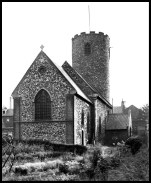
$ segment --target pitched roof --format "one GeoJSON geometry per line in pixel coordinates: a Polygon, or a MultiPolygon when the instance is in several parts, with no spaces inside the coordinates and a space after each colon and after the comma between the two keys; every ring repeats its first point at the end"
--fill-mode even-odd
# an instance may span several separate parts
{"type": "Polygon", "coordinates": [[[65,71],[70,77],[79,87],[92,102],[92,96],[95,94],[97,94],[100,99],[110,107],[112,107],[112,105],[100,94],[96,88],[88,83],[77,71],[73,69],[67,61],[65,61],[63,65],[62,66],[62,67],[65,71]]]}
{"type": "Polygon", "coordinates": [[[4,114],[1,115],[3,116],[13,116],[13,109],[7,109],[6,113],[4,114]]]}
{"type": "Polygon", "coordinates": [[[64,76],[70,83],[75,89],[77,93],[78,94],[83,98],[90,102],[91,104],[92,102],[91,101],[83,92],[79,87],[68,75],[63,69],[63,68],[57,65],[56,66],[64,76]]]}
{"type": "Polygon", "coordinates": [[[47,58],[48,62],[49,62],[54,65],[54,68],[55,66],[66,79],[76,91],[77,93],[78,94],[83,98],[89,102],[92,103],[89,99],[78,86],[68,75],[63,69],[63,68],[59,66],[55,63],[42,51],[40,51],[40,52],[36,58],[27,71],[17,86],[13,92],[12,95],[14,97],[18,96],[17,92],[19,87],[20,83],[23,82],[26,76],[29,72],[29,70],[33,65],[36,59],[37,60],[41,54],[47,58]]]}
{"type": "Polygon", "coordinates": [[[127,126],[129,126],[129,119],[128,114],[109,114],[107,120],[106,125],[106,129],[108,130],[123,129],[127,129],[127,126]]]}
{"type": "Polygon", "coordinates": [[[132,120],[136,120],[139,116],[140,109],[139,109],[133,105],[129,106],[128,108],[126,108],[124,112],[127,113],[130,108],[131,112],[132,120]]]}
{"type": "Polygon", "coordinates": [[[113,109],[113,113],[123,113],[122,106],[114,106],[113,109]]]}

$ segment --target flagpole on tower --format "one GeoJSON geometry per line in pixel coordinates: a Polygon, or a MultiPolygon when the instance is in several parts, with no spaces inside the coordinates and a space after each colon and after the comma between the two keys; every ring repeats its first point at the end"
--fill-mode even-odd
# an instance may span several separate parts
{"type": "Polygon", "coordinates": [[[89,33],[90,31],[90,8],[88,4],[88,8],[89,18],[89,33]]]}

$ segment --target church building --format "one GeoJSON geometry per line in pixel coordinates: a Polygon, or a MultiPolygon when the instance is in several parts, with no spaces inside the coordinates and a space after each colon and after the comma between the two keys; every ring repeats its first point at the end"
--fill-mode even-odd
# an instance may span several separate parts
{"type": "Polygon", "coordinates": [[[109,77],[110,40],[108,36],[101,32],[96,33],[92,30],[89,34],[84,32],[79,35],[75,35],[72,39],[72,67],[66,60],[61,67],[53,62],[42,49],[15,89],[12,94],[14,101],[14,137],[16,140],[23,139],[49,139],[52,143],[73,144],[78,144],[85,145],[88,143],[104,142],[105,128],[108,116],[112,110],[112,106],[109,101],[110,90],[109,77]]]}

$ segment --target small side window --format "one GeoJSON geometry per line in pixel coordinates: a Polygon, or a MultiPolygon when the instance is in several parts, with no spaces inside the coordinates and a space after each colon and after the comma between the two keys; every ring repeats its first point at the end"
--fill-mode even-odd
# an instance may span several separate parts
{"type": "Polygon", "coordinates": [[[84,128],[84,111],[82,109],[81,118],[81,127],[84,128]]]}
{"type": "Polygon", "coordinates": [[[84,47],[84,51],[85,55],[90,55],[91,51],[91,47],[90,43],[86,43],[84,47]]]}

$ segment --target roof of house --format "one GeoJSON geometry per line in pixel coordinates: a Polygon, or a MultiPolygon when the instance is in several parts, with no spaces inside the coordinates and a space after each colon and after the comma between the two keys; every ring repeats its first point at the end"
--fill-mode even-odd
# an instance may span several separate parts
{"type": "Polygon", "coordinates": [[[132,120],[136,120],[138,118],[140,109],[139,110],[136,106],[132,105],[128,107],[124,110],[125,112],[123,113],[127,113],[129,109],[131,110],[132,120]]]}
{"type": "Polygon", "coordinates": [[[127,126],[129,126],[129,118],[128,114],[109,114],[107,119],[106,126],[106,130],[110,130],[121,129],[127,129],[127,126]]]}
{"type": "Polygon", "coordinates": [[[148,121],[142,120],[133,120],[132,125],[133,126],[146,126],[147,122],[148,121]]]}
{"type": "Polygon", "coordinates": [[[56,67],[60,72],[67,80],[76,91],[78,95],[79,95],[87,101],[91,103],[92,103],[91,101],[83,92],[79,87],[68,75],[63,69],[63,68],[59,66],[55,63],[42,51],[40,51],[40,52],[36,58],[27,71],[17,86],[14,90],[12,94],[12,97],[18,97],[18,91],[17,93],[20,83],[22,83],[23,82],[25,78],[29,71],[29,70],[33,65],[36,59],[37,60],[41,54],[47,58],[48,62],[49,62],[55,66],[53,67],[56,67]]]}
{"type": "Polygon", "coordinates": [[[13,116],[13,109],[7,109],[6,113],[4,114],[1,115],[3,116],[13,116]]]}
{"type": "Polygon", "coordinates": [[[113,113],[119,113],[117,114],[122,113],[123,113],[122,106],[114,106],[113,109],[113,113]]]}
{"type": "Polygon", "coordinates": [[[68,75],[79,87],[92,102],[92,98],[94,94],[97,94],[100,99],[110,107],[112,107],[112,105],[100,94],[96,88],[88,83],[77,71],[73,69],[67,61],[65,61],[63,65],[62,66],[62,67],[68,75]]]}

